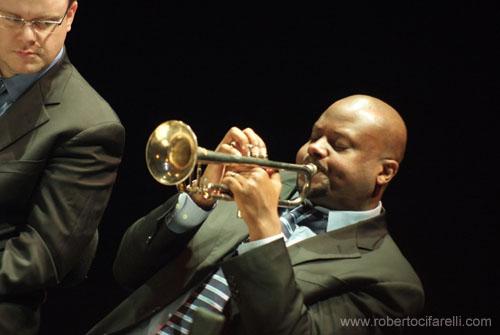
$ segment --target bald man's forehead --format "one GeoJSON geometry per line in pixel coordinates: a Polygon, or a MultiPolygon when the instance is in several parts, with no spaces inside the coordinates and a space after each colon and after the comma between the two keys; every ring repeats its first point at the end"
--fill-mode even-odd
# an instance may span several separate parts
{"type": "Polygon", "coordinates": [[[370,126],[380,127],[383,125],[383,121],[378,113],[368,105],[363,103],[352,105],[354,104],[343,105],[333,105],[322,114],[318,122],[328,124],[328,123],[345,124],[355,124],[361,127],[366,127],[370,126]]]}

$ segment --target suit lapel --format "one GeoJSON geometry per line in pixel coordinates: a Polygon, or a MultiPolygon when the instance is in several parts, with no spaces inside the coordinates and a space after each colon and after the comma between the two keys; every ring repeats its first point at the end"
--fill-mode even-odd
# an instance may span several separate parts
{"type": "Polygon", "coordinates": [[[49,118],[44,106],[43,99],[39,87],[37,83],[32,87],[15,103],[11,107],[0,119],[0,150],[2,150],[21,137],[34,129],[47,122],[49,118]]]}
{"type": "Polygon", "coordinates": [[[360,252],[356,245],[355,230],[351,229],[342,232],[332,232],[318,235],[295,244],[288,248],[292,265],[295,266],[300,264],[318,260],[324,260],[344,258],[355,258],[360,257],[360,252]]]}
{"type": "Polygon", "coordinates": [[[192,250],[193,254],[200,256],[199,262],[196,271],[219,262],[223,256],[232,252],[237,245],[247,237],[248,231],[246,226],[242,219],[237,217],[237,209],[234,202],[219,201],[215,210],[207,219],[189,244],[189,248],[192,250]],[[207,240],[212,242],[207,245],[207,240]]]}
{"type": "Polygon", "coordinates": [[[373,250],[379,242],[387,233],[385,222],[385,211],[381,215],[349,226],[310,238],[293,245],[288,248],[292,265],[297,265],[318,260],[322,260],[348,258],[356,258],[361,257],[360,249],[373,250]]]}
{"type": "Polygon", "coordinates": [[[20,97],[9,109],[7,113],[0,117],[0,151],[2,150],[21,137],[37,128],[50,120],[45,106],[52,104],[58,104],[65,86],[64,81],[68,80],[70,71],[64,71],[70,68],[69,60],[65,54],[61,63],[55,65],[39,80],[20,97]]]}

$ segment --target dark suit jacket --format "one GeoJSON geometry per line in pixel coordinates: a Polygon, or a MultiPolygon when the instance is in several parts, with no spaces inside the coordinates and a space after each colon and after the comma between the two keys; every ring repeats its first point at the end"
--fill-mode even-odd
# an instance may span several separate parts
{"type": "Polygon", "coordinates": [[[38,306],[44,298],[44,289],[63,283],[76,283],[84,278],[94,256],[97,244],[97,227],[105,209],[114,183],[124,144],[124,130],[118,118],[111,108],[86,82],[65,56],[62,61],[57,64],[18,99],[0,119],[0,334],[30,334],[35,332],[38,326],[38,306]]]}
{"type": "MultiPolygon", "coordinates": [[[[173,197],[165,204],[131,226],[123,238],[115,264],[115,275],[121,284],[137,290],[91,330],[88,334],[124,333],[134,325],[147,318],[177,298],[181,293],[198,284],[217,264],[221,265],[229,283],[232,295],[224,329],[225,334],[349,334],[380,333],[380,329],[373,327],[362,328],[342,326],[341,318],[402,317],[419,313],[423,306],[424,296],[421,283],[411,267],[387,232],[385,224],[385,214],[347,227],[308,239],[286,248],[282,239],[235,257],[230,257],[236,247],[248,235],[244,221],[237,218],[234,203],[220,202],[199,229],[178,236],[165,228],[164,218],[170,218],[177,199],[173,197]]],[[[195,315],[204,325],[198,334],[206,334],[211,315],[195,315]]],[[[294,180],[285,179],[283,189],[284,196],[293,188],[294,180]]],[[[396,328],[387,328],[386,332],[398,332],[396,328]]]]}

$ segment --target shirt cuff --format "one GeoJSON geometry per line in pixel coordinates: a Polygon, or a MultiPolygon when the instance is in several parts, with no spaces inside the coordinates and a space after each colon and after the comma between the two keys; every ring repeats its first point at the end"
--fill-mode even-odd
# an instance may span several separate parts
{"type": "Polygon", "coordinates": [[[237,251],[239,255],[254,249],[258,247],[272,242],[281,238],[285,238],[284,233],[279,233],[281,234],[274,235],[266,238],[253,241],[247,242],[242,243],[238,246],[237,251]]]}
{"type": "Polygon", "coordinates": [[[172,219],[166,222],[168,229],[178,234],[183,233],[199,225],[207,218],[211,211],[212,210],[205,210],[199,207],[191,198],[187,193],[183,192],[179,195],[172,219]]]}

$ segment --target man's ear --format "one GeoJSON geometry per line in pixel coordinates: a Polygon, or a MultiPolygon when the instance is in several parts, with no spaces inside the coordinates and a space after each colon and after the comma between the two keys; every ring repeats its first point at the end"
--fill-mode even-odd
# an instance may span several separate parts
{"type": "Polygon", "coordinates": [[[384,159],[382,162],[382,169],[378,175],[377,176],[377,184],[380,186],[384,186],[388,184],[397,173],[399,168],[399,164],[396,160],[388,159],[384,159]]]}
{"type": "Polygon", "coordinates": [[[67,19],[66,26],[66,30],[68,33],[71,29],[75,16],[76,12],[78,8],[78,3],[79,2],[76,1],[72,2],[68,11],[66,19],[67,19]]]}

